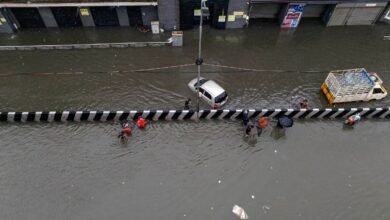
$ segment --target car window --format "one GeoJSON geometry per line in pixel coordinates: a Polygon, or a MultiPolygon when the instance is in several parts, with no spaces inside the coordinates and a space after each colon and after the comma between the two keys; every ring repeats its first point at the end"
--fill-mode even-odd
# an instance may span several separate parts
{"type": "Polygon", "coordinates": [[[384,93],[381,88],[374,88],[373,93],[373,94],[377,94],[384,93]]]}
{"type": "Polygon", "coordinates": [[[206,90],[204,94],[208,99],[212,100],[211,99],[211,96],[206,90]]]}
{"type": "Polygon", "coordinates": [[[223,102],[226,98],[227,97],[227,93],[225,92],[222,93],[215,98],[215,103],[219,103],[223,102]]]}
{"type": "MultiPolygon", "coordinates": [[[[200,86],[201,86],[209,80],[207,79],[200,79],[199,82],[200,86]]],[[[195,88],[197,88],[197,82],[195,82],[194,85],[195,88]]]]}
{"type": "Polygon", "coordinates": [[[203,94],[205,92],[203,88],[199,88],[199,91],[203,94]]]}

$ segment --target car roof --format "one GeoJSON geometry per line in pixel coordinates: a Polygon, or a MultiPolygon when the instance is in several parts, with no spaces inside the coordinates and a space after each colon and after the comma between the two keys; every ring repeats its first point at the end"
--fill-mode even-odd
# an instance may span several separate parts
{"type": "Polygon", "coordinates": [[[213,96],[214,96],[214,97],[219,95],[223,93],[224,91],[225,93],[225,90],[215,82],[212,80],[208,80],[207,82],[202,85],[201,84],[201,89],[202,88],[208,92],[213,96]]]}

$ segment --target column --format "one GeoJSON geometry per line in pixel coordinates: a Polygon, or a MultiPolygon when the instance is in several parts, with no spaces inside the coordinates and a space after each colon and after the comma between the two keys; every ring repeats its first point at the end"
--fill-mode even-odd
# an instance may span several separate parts
{"type": "Polygon", "coordinates": [[[47,28],[54,28],[58,27],[58,25],[54,16],[50,8],[44,7],[46,8],[38,8],[38,10],[44,23],[47,28]]]}
{"type": "Polygon", "coordinates": [[[87,7],[83,7],[79,9],[80,16],[82,23],[84,27],[94,27],[95,25],[92,15],[89,8],[87,7]]]}
{"type": "Polygon", "coordinates": [[[127,11],[127,7],[117,7],[116,10],[120,26],[129,26],[129,19],[127,11]]]}
{"type": "Polygon", "coordinates": [[[305,4],[306,3],[291,3],[287,5],[286,6],[284,10],[282,10],[281,19],[281,28],[297,28],[298,26],[304,10],[305,4]]]}
{"type": "MultiPolygon", "coordinates": [[[[226,22],[226,29],[239,28],[243,28],[246,24],[247,13],[248,9],[248,5],[246,1],[244,0],[229,0],[228,11],[228,13],[226,13],[227,17],[226,22]]],[[[218,22],[223,22],[224,17],[223,16],[219,16],[218,22]]]]}
{"type": "Polygon", "coordinates": [[[160,24],[160,27],[167,30],[177,30],[180,28],[180,24],[179,15],[180,17],[179,8],[179,0],[159,0],[158,3],[158,16],[160,24]]]}
{"type": "Polygon", "coordinates": [[[12,14],[9,14],[10,11],[4,8],[0,8],[0,33],[14,33],[14,31],[16,31],[18,27],[18,23],[17,22],[14,18],[12,14]]]}

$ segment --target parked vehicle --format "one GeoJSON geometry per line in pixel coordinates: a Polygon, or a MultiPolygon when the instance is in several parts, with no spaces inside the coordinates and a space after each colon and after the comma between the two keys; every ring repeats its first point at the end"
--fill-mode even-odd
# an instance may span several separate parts
{"type": "Polygon", "coordinates": [[[212,80],[206,79],[202,77],[201,77],[199,81],[199,92],[197,92],[197,78],[193,79],[187,84],[191,91],[198,94],[204,101],[214,108],[219,108],[224,105],[227,101],[228,100],[228,96],[225,90],[215,82],[212,80]]]}
{"type": "Polygon", "coordinates": [[[359,101],[363,101],[378,100],[386,97],[388,93],[383,84],[383,82],[376,73],[369,73],[363,68],[356,68],[358,69],[339,70],[331,71],[328,75],[324,83],[322,84],[321,88],[323,92],[326,96],[330,104],[337,103],[359,101]]]}

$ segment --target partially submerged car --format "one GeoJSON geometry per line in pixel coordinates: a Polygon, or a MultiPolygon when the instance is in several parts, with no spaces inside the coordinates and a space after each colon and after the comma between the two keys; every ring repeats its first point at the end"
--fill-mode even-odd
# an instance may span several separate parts
{"type": "Polygon", "coordinates": [[[337,70],[331,71],[328,75],[325,81],[322,85],[321,88],[323,92],[328,100],[330,104],[346,102],[363,101],[377,100],[382,99],[387,96],[388,93],[383,84],[383,82],[376,73],[371,73],[367,72],[364,68],[356,68],[358,69],[337,70]]]}
{"type": "Polygon", "coordinates": [[[207,79],[202,77],[200,77],[199,84],[199,92],[197,92],[198,87],[197,82],[197,78],[196,78],[192,80],[188,83],[188,88],[195,93],[198,93],[199,97],[201,98],[212,107],[215,109],[219,108],[224,105],[227,101],[228,100],[228,96],[226,92],[222,87],[212,80],[207,79]]]}

